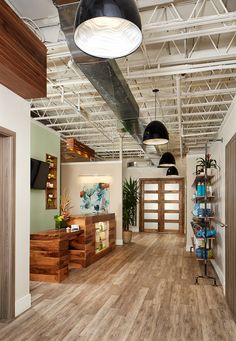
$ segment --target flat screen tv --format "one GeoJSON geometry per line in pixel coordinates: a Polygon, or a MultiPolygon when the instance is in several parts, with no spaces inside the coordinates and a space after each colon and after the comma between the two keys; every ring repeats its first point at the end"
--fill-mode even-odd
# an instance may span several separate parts
{"type": "Polygon", "coordinates": [[[31,158],[31,188],[34,189],[45,189],[48,177],[49,169],[49,163],[38,160],[31,158]]]}

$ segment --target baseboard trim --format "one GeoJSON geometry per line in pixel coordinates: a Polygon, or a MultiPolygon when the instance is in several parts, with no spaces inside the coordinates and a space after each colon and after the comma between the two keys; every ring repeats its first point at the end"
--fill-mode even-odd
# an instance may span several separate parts
{"type": "Polygon", "coordinates": [[[188,245],[186,245],[186,251],[189,252],[190,252],[190,248],[192,247],[192,244],[188,245]]]}
{"type": "Polygon", "coordinates": [[[116,239],[116,245],[119,246],[123,246],[123,239],[116,239]]]}
{"type": "Polygon", "coordinates": [[[25,311],[29,309],[31,306],[31,294],[29,294],[19,299],[15,302],[15,317],[19,316],[21,314],[25,311]]]}
{"type": "Polygon", "coordinates": [[[218,276],[224,291],[225,293],[225,278],[223,273],[218,265],[215,260],[211,260],[212,265],[214,268],[218,276]]]}

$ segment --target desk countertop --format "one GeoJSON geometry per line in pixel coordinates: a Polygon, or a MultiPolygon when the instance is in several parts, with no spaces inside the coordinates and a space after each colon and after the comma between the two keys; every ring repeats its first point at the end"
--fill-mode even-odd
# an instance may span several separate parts
{"type": "Polygon", "coordinates": [[[83,233],[81,230],[72,232],[67,232],[66,229],[61,229],[57,230],[47,230],[41,231],[34,233],[31,234],[30,237],[31,240],[49,240],[56,239],[67,240],[71,240],[75,238],[79,235],[83,233]]]}

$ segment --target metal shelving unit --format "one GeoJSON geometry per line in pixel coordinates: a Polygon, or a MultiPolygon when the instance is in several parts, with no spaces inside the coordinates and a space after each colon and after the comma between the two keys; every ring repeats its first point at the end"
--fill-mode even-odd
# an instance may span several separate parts
{"type": "MultiPolygon", "coordinates": [[[[213,281],[213,285],[216,286],[216,278],[214,277],[209,275],[208,268],[209,260],[214,259],[214,257],[209,258],[208,256],[210,248],[211,250],[212,248],[212,243],[215,238],[213,238],[207,237],[207,231],[214,216],[208,217],[209,216],[206,216],[202,217],[193,217],[197,220],[200,220],[203,224],[204,231],[205,235],[204,238],[200,238],[198,239],[203,241],[204,247],[203,258],[196,258],[204,262],[204,274],[196,276],[195,281],[196,284],[199,284],[199,279],[206,279],[211,280],[213,281]]],[[[207,167],[205,167],[205,174],[202,176],[196,176],[195,182],[195,186],[200,180],[204,183],[205,187],[205,195],[201,197],[196,197],[195,199],[196,201],[200,199],[205,202],[204,203],[204,210],[205,214],[203,215],[206,215],[207,209],[207,203],[215,196],[210,196],[210,198],[207,194],[207,183],[214,177],[212,176],[207,175],[207,167]]],[[[207,143],[205,146],[205,161],[207,161],[207,143]]]]}

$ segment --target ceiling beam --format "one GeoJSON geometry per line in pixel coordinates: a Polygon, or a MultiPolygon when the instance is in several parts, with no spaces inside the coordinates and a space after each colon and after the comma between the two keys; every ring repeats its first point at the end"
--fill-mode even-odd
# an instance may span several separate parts
{"type": "Polygon", "coordinates": [[[145,24],[144,22],[143,27],[143,31],[146,32],[161,32],[180,30],[192,28],[197,28],[195,27],[201,26],[201,27],[215,24],[219,25],[219,23],[222,24],[228,22],[232,22],[236,20],[236,13],[234,12],[231,12],[227,13],[215,15],[205,16],[194,18],[186,20],[181,20],[160,22],[145,24]]]}
{"type": "Polygon", "coordinates": [[[156,35],[155,37],[145,37],[144,35],[144,41],[145,45],[154,44],[158,44],[166,42],[183,40],[188,39],[196,38],[199,37],[203,37],[220,34],[225,34],[232,33],[236,32],[236,25],[228,26],[227,25],[221,27],[209,29],[201,30],[196,30],[189,32],[182,32],[175,34],[168,34],[161,36],[156,35]]]}

